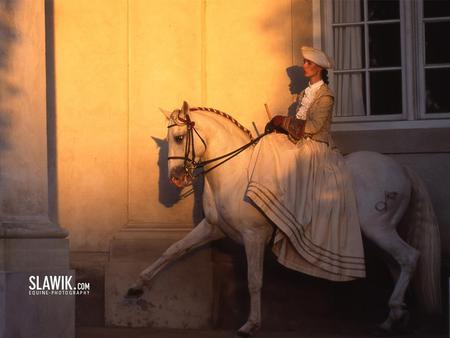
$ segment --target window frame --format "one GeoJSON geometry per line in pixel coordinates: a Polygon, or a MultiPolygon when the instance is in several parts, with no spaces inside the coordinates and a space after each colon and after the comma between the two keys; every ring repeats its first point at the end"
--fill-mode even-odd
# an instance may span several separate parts
{"type": "MultiPolygon", "coordinates": [[[[424,57],[425,53],[424,34],[424,25],[422,21],[423,11],[422,1],[412,0],[414,1],[399,1],[400,8],[400,31],[402,71],[402,114],[382,115],[369,115],[345,117],[339,116],[333,116],[332,130],[361,130],[394,129],[427,128],[445,128],[450,127],[450,113],[443,113],[425,114],[425,70],[424,57]]],[[[333,55],[333,24],[332,0],[313,0],[313,46],[322,49],[329,55],[333,55]]],[[[365,44],[368,43],[368,24],[366,20],[364,26],[365,44]]],[[[329,73],[330,86],[334,88],[334,73],[332,68],[329,73]]],[[[367,18],[367,6],[365,6],[365,19],[367,18]]]]}
{"type": "Polygon", "coordinates": [[[450,16],[430,18],[424,18],[423,1],[416,1],[413,2],[416,3],[417,18],[416,22],[418,34],[419,45],[422,46],[418,54],[418,92],[419,115],[421,119],[427,120],[430,119],[443,119],[450,118],[450,112],[436,113],[426,113],[426,79],[425,74],[427,69],[445,68],[450,69],[450,63],[431,65],[426,66],[426,51],[423,47],[425,44],[425,26],[426,22],[450,21],[450,16]]]}

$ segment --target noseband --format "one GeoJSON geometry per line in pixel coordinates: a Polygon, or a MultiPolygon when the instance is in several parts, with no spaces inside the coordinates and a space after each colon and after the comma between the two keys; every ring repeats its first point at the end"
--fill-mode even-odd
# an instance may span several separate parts
{"type": "MultiPolygon", "coordinates": [[[[201,175],[205,175],[212,170],[223,164],[239,154],[251,146],[255,144],[268,133],[265,133],[252,140],[248,143],[226,154],[204,161],[196,161],[194,138],[194,132],[199,138],[207,151],[207,144],[195,128],[195,122],[191,120],[190,116],[187,112],[184,118],[180,116],[182,110],[178,110],[177,119],[182,124],[174,123],[168,126],[169,128],[186,125],[187,129],[187,137],[185,145],[185,152],[184,156],[172,156],[168,157],[168,160],[184,160],[184,169],[188,177],[193,180],[201,175]],[[206,166],[207,165],[219,161],[220,162],[207,169],[200,172],[201,173],[194,174],[195,170],[206,166]]],[[[189,111],[199,110],[194,108],[189,111]]]]}

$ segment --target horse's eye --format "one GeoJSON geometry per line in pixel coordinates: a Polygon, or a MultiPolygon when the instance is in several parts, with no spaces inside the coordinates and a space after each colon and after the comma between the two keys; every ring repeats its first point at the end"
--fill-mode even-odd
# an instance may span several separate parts
{"type": "Polygon", "coordinates": [[[176,143],[181,143],[183,141],[184,137],[184,135],[177,135],[179,136],[175,136],[175,139],[176,143]]]}

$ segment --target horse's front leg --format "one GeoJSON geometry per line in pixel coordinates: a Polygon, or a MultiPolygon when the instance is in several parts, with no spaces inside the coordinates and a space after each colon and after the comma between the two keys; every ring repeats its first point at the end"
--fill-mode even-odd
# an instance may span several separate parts
{"type": "Polygon", "coordinates": [[[250,311],[248,320],[238,331],[238,336],[250,336],[261,326],[261,291],[263,283],[263,271],[264,253],[266,244],[270,235],[259,229],[254,231],[250,230],[248,233],[244,234],[244,242],[247,259],[248,273],[248,284],[250,296],[250,311]]]}
{"type": "Polygon", "coordinates": [[[126,295],[127,298],[136,298],[142,296],[144,286],[150,286],[151,281],[156,277],[158,273],[162,270],[169,264],[193,250],[202,246],[214,240],[224,237],[223,232],[217,227],[211,224],[204,219],[182,239],[173,244],[152,264],[141,272],[137,281],[128,291],[126,295]]]}

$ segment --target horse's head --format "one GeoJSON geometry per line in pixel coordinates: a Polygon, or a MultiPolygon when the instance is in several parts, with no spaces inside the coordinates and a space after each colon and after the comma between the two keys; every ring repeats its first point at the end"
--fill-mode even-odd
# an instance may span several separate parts
{"type": "Polygon", "coordinates": [[[169,121],[167,137],[168,145],[168,172],[170,182],[180,188],[190,185],[192,182],[195,170],[199,161],[206,149],[206,145],[195,128],[195,122],[191,120],[189,105],[185,101],[181,109],[173,111],[168,119],[169,121]]]}

